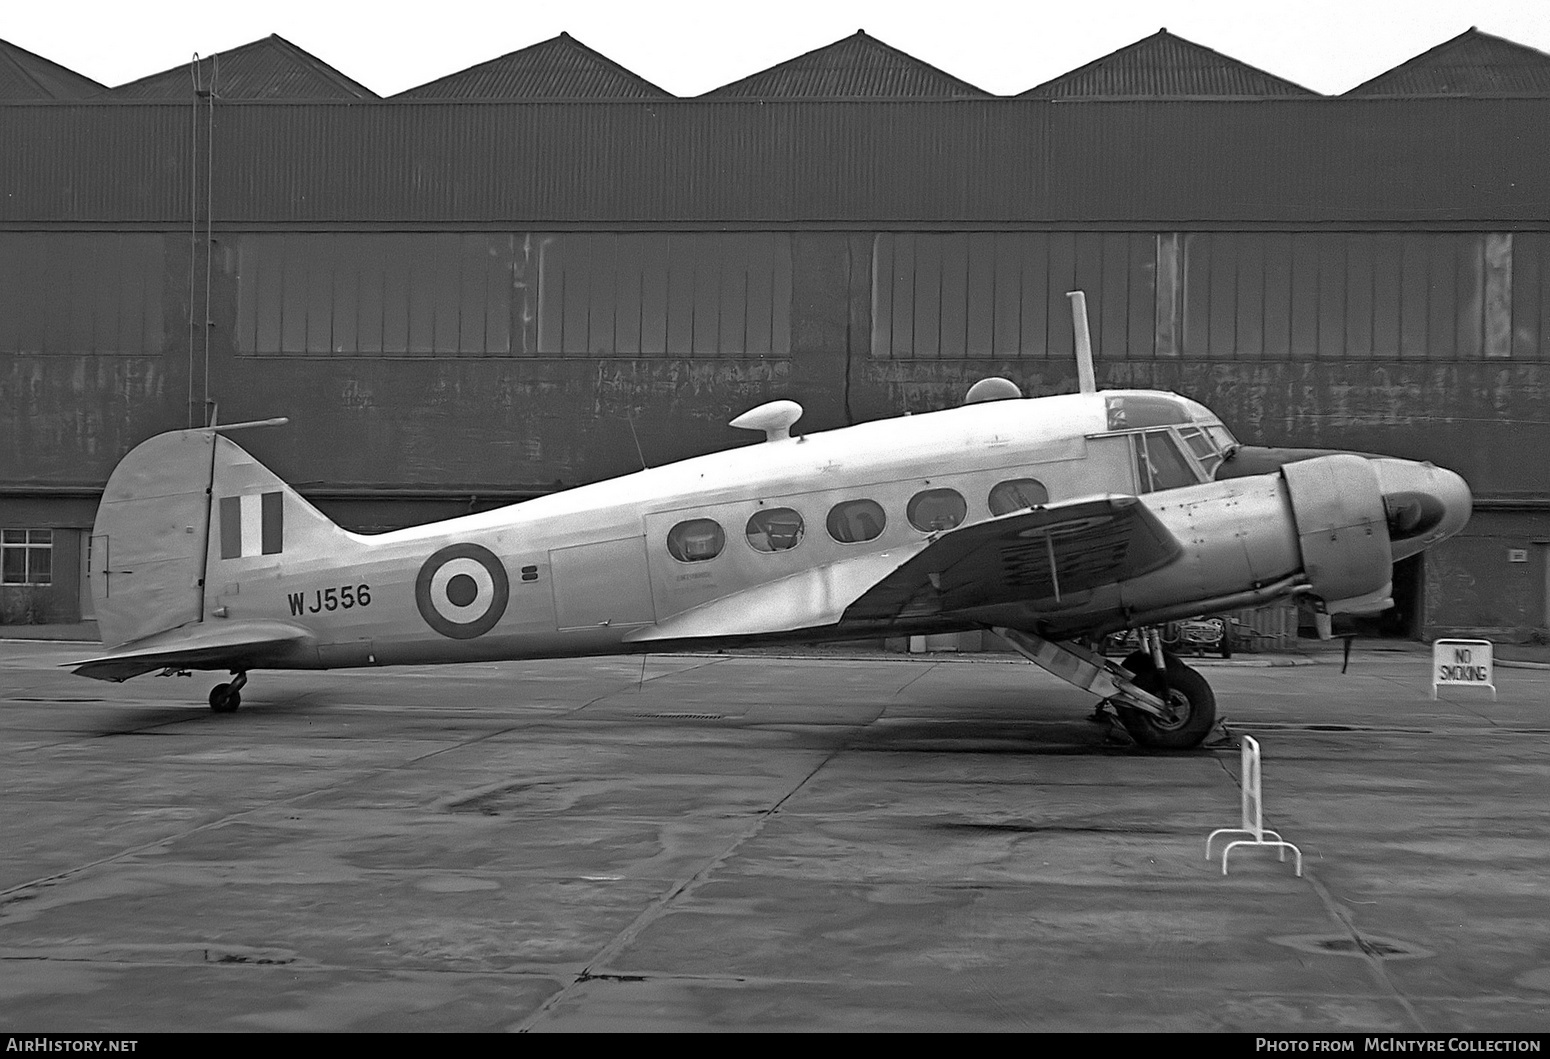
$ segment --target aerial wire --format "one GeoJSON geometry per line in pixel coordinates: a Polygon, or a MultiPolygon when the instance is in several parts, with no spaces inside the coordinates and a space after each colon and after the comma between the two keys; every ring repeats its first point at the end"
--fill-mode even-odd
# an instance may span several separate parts
{"type": "Polygon", "coordinates": [[[650,469],[645,460],[643,453],[635,427],[632,414],[626,410],[626,419],[630,429],[641,465],[643,470],[648,470],[650,469]]]}
{"type": "Polygon", "coordinates": [[[213,418],[210,414],[209,375],[212,285],[213,227],[213,113],[218,77],[218,53],[211,57],[212,66],[207,103],[207,143],[206,186],[205,296],[204,325],[204,398],[208,423],[213,424],[213,418]]]}
{"type": "Polygon", "coordinates": [[[195,300],[195,274],[197,250],[197,128],[199,89],[199,56],[196,51],[191,58],[190,73],[192,82],[189,171],[190,209],[189,275],[188,280],[188,338],[186,427],[193,428],[192,398],[193,394],[193,375],[195,360],[194,316],[195,300]]]}

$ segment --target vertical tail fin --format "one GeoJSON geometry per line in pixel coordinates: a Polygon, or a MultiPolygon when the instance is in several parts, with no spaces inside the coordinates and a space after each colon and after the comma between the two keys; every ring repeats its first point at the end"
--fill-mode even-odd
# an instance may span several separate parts
{"type": "Polygon", "coordinates": [[[171,431],[147,440],[127,454],[110,476],[93,530],[91,584],[103,643],[113,648],[167,630],[203,621],[239,593],[242,582],[274,576],[286,556],[344,547],[354,539],[239,446],[211,428],[171,431]]]}

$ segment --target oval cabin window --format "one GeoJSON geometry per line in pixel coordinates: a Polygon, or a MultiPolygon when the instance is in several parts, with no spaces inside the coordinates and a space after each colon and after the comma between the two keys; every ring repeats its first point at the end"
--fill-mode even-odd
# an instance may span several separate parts
{"type": "Polygon", "coordinates": [[[924,490],[910,499],[906,511],[909,522],[917,529],[928,532],[951,529],[962,523],[966,514],[966,503],[962,495],[955,490],[946,488],[924,490]]]}
{"type": "Polygon", "coordinates": [[[998,516],[1046,504],[1049,498],[1047,490],[1043,484],[1033,479],[1015,479],[999,483],[992,488],[988,497],[988,505],[992,514],[998,516]]]}
{"type": "Polygon", "coordinates": [[[746,529],[747,538],[751,546],[762,552],[774,552],[792,549],[800,543],[804,530],[804,522],[799,512],[789,508],[773,508],[758,511],[749,519],[746,529]]]}
{"type": "Polygon", "coordinates": [[[719,524],[713,520],[701,518],[679,523],[670,530],[667,537],[667,547],[672,557],[681,562],[699,562],[713,559],[722,552],[726,537],[719,524]]]}
{"type": "Polygon", "coordinates": [[[886,526],[886,515],[881,505],[871,499],[858,499],[837,504],[831,510],[827,519],[827,528],[830,535],[835,541],[842,543],[859,543],[873,540],[880,536],[886,526]]]}

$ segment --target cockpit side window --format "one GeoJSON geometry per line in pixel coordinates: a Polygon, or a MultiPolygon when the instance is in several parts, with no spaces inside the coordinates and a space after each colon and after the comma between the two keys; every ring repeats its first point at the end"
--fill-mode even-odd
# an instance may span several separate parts
{"type": "Polygon", "coordinates": [[[1222,457],[1214,441],[1203,428],[1190,426],[1180,429],[1180,435],[1202,467],[1208,477],[1213,477],[1216,467],[1221,463],[1222,457]]]}
{"type": "Polygon", "coordinates": [[[1219,450],[1225,458],[1230,457],[1240,446],[1237,440],[1227,428],[1219,424],[1206,426],[1207,432],[1215,442],[1219,450]]]}
{"type": "Polygon", "coordinates": [[[1139,492],[1148,492],[1182,487],[1197,484],[1199,480],[1194,470],[1178,448],[1170,430],[1157,430],[1134,435],[1139,492]]]}

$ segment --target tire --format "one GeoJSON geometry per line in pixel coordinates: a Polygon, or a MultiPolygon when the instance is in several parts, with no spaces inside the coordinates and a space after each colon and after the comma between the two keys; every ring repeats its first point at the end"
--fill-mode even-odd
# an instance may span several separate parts
{"type": "Polygon", "coordinates": [[[230,683],[223,683],[218,685],[210,692],[209,701],[210,708],[217,713],[231,713],[236,711],[240,705],[240,693],[232,689],[230,683]]]}
{"type": "MultiPolygon", "coordinates": [[[[1130,707],[1120,707],[1117,711],[1124,728],[1138,744],[1147,748],[1173,750],[1194,748],[1204,740],[1215,724],[1216,711],[1214,694],[1207,681],[1197,672],[1170,656],[1167,660],[1168,701],[1174,706],[1176,717],[1172,722],[1166,722],[1144,711],[1130,707]]],[[[1142,689],[1159,697],[1163,696],[1163,681],[1148,660],[1145,672],[1137,673],[1135,684],[1142,689]]]]}
{"type": "Polygon", "coordinates": [[[1155,666],[1150,652],[1145,650],[1138,650],[1127,656],[1121,663],[1122,667],[1139,677],[1153,673],[1155,666]]]}

